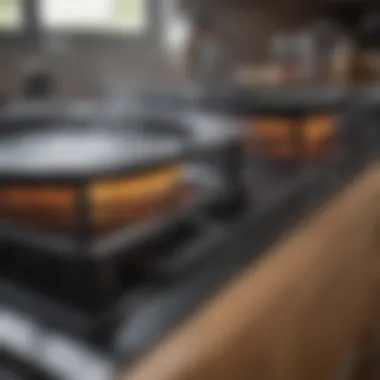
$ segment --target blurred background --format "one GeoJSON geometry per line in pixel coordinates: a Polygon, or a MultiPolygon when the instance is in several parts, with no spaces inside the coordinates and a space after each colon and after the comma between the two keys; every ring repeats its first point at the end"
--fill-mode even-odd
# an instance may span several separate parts
{"type": "Polygon", "coordinates": [[[20,96],[27,72],[38,69],[49,73],[54,84],[53,97],[63,98],[72,96],[101,95],[133,82],[176,81],[189,77],[200,81],[210,79],[271,84],[281,81],[350,81],[377,80],[379,76],[378,54],[380,9],[375,1],[314,0],[306,2],[300,0],[266,1],[257,0],[219,1],[175,0],[84,0],[80,1],[50,0],[0,0],[0,92],[6,99],[14,99],[20,96]]]}

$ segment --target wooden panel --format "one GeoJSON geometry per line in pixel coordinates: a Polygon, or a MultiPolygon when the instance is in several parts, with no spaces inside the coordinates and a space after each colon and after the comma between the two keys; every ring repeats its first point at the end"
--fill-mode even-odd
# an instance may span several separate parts
{"type": "Polygon", "coordinates": [[[54,228],[59,227],[69,228],[74,226],[75,218],[75,191],[70,187],[57,187],[9,186],[10,187],[0,188],[0,197],[1,201],[0,214],[2,219],[28,223],[33,224],[40,224],[54,228]]]}
{"type": "Polygon", "coordinates": [[[171,166],[166,168],[134,178],[121,179],[94,184],[89,190],[89,196],[92,212],[91,220],[95,228],[102,228],[140,220],[150,215],[154,215],[170,207],[175,193],[179,188],[180,166],[171,166]]]}
{"type": "Polygon", "coordinates": [[[378,337],[379,327],[380,243],[379,239],[380,213],[379,205],[380,193],[380,167],[376,166],[367,171],[341,194],[327,204],[317,215],[298,227],[284,240],[271,249],[260,262],[254,264],[230,283],[217,295],[142,361],[120,377],[126,380],[275,380],[380,379],[377,362],[380,354],[378,337]],[[355,372],[359,369],[355,359],[361,364],[360,373],[355,372]]]}
{"type": "Polygon", "coordinates": [[[253,119],[252,124],[250,127],[251,136],[248,145],[248,152],[264,157],[279,158],[286,158],[293,157],[294,153],[294,150],[290,143],[291,139],[291,135],[290,134],[294,120],[282,117],[258,117],[253,119]]]}
{"type": "MultiPolygon", "coordinates": [[[[137,221],[164,210],[171,205],[176,198],[175,192],[179,191],[180,165],[174,165],[135,177],[130,177],[96,183],[88,189],[90,219],[92,228],[111,228],[115,226],[137,221]]],[[[44,187],[22,186],[10,186],[5,188],[0,188],[0,217],[6,220],[11,220],[49,228],[72,228],[76,226],[76,206],[78,191],[71,187],[58,188],[50,186],[44,187]]]]}
{"type": "Polygon", "coordinates": [[[305,136],[307,143],[307,158],[321,157],[327,154],[331,153],[331,150],[337,148],[331,145],[331,140],[336,130],[337,122],[337,118],[329,115],[320,115],[318,116],[314,116],[306,119],[304,127],[305,129],[305,136]]]}
{"type": "Polygon", "coordinates": [[[317,115],[303,119],[280,117],[264,117],[254,118],[250,127],[251,135],[248,147],[249,152],[263,157],[285,159],[298,159],[300,160],[320,157],[328,153],[329,141],[335,130],[336,120],[333,116],[327,115],[317,115]],[[294,139],[294,134],[297,133],[296,128],[298,128],[302,140],[301,151],[298,143],[294,139]]]}
{"type": "Polygon", "coordinates": [[[178,183],[179,177],[179,166],[170,166],[172,167],[162,169],[133,178],[123,178],[110,181],[99,182],[91,186],[89,192],[91,203],[99,207],[112,203],[137,202],[143,199],[149,198],[153,196],[161,196],[167,193],[174,185],[178,183]]]}

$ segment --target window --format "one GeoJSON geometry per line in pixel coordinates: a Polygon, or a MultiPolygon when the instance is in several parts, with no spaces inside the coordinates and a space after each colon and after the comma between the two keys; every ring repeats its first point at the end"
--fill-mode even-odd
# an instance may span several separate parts
{"type": "Polygon", "coordinates": [[[23,7],[22,0],[0,0],[0,31],[18,31],[22,29],[23,25],[23,7]]]}
{"type": "Polygon", "coordinates": [[[77,33],[140,33],[145,30],[148,22],[147,17],[146,0],[40,0],[40,19],[42,26],[46,29],[56,31],[64,31],[77,33]]]}
{"type": "Polygon", "coordinates": [[[172,50],[176,50],[180,47],[184,45],[189,37],[190,31],[190,24],[188,20],[179,12],[178,5],[178,0],[167,0],[165,4],[164,12],[165,16],[165,22],[164,37],[166,45],[172,50]]]}

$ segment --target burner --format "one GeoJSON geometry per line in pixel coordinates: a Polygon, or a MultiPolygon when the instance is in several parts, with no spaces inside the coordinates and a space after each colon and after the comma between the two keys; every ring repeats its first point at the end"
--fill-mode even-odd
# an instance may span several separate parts
{"type": "Polygon", "coordinates": [[[197,210],[196,198],[189,200],[187,196],[187,187],[182,178],[182,167],[185,161],[185,154],[182,144],[173,144],[173,140],[164,135],[158,139],[135,130],[66,124],[52,123],[51,126],[17,128],[13,131],[8,131],[0,137],[0,235],[7,248],[2,256],[2,275],[36,289],[52,298],[58,298],[71,306],[87,310],[107,308],[145,273],[136,273],[134,262],[149,256],[150,251],[144,251],[146,244],[158,238],[171,239],[173,235],[193,222],[193,216],[197,210]]]}

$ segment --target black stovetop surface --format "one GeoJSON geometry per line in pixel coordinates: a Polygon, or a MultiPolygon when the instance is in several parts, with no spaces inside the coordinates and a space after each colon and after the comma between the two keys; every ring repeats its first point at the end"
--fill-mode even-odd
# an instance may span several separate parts
{"type": "Polygon", "coordinates": [[[90,351],[102,363],[107,362],[112,368],[116,368],[118,363],[131,363],[151,349],[169,332],[195,311],[204,300],[213,295],[227,280],[236,275],[253,261],[259,258],[268,247],[293,225],[344,186],[360,168],[356,167],[346,168],[344,158],[337,157],[300,174],[295,178],[284,180],[281,186],[272,181],[255,194],[254,199],[258,202],[239,219],[225,226],[225,232],[209,248],[209,253],[197,270],[168,283],[144,284],[134,289],[137,301],[126,311],[124,320],[113,333],[113,339],[105,344],[86,340],[83,333],[90,322],[82,315],[66,310],[59,305],[48,304],[45,299],[36,297],[24,289],[20,289],[9,283],[0,284],[0,298],[4,299],[2,311],[17,313],[28,320],[33,320],[44,329],[50,329],[48,314],[60,315],[70,324],[77,326],[77,332],[69,336],[53,328],[54,334],[60,334],[71,342],[68,347],[79,346],[83,352],[90,351]],[[46,318],[41,318],[41,310],[45,310],[46,318]],[[144,288],[151,289],[145,293],[144,288]]]}

